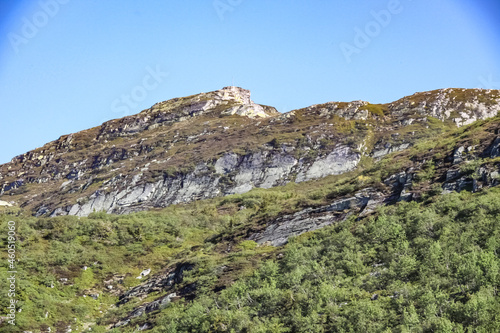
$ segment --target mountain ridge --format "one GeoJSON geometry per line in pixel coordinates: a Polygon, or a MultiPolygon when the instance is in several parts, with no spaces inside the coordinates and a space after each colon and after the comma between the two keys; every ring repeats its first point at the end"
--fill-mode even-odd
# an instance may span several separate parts
{"type": "MultiPolygon", "coordinates": [[[[199,332],[287,328],[283,331],[377,331],[394,330],[448,331],[470,329],[498,331],[498,279],[500,164],[500,124],[497,91],[449,89],[415,94],[388,104],[371,104],[363,101],[322,103],[291,112],[251,118],[240,114],[223,113],[252,103],[221,98],[206,109],[199,95],[175,100],[132,117],[111,121],[105,127],[72,134],[12,164],[0,166],[2,176],[21,183],[6,190],[0,198],[0,223],[6,228],[16,220],[20,257],[17,267],[21,281],[18,291],[18,328],[35,332],[105,331],[130,332],[149,330],[153,332],[178,331],[199,332]],[[9,198],[22,205],[10,205],[9,198]]],[[[8,326],[5,317],[0,317],[0,327],[8,326]]],[[[0,286],[7,288],[7,278],[0,279],[0,286]]]]}
{"type": "Polygon", "coordinates": [[[500,109],[500,91],[494,90],[448,88],[414,94],[386,104],[373,104],[363,101],[322,103],[281,114],[271,107],[256,104],[251,100],[249,91],[238,87],[226,87],[220,90],[159,102],[135,115],[108,121],[97,127],[64,136],[37,149],[16,157],[10,162],[0,166],[0,199],[31,209],[38,215],[85,215],[102,210],[112,213],[125,213],[203,198],[245,192],[255,187],[267,188],[292,182],[299,182],[347,172],[356,168],[363,156],[378,159],[389,153],[410,147],[416,140],[442,132],[449,128],[464,126],[478,120],[495,116],[500,109]],[[37,194],[43,186],[44,192],[41,196],[37,194]]]}

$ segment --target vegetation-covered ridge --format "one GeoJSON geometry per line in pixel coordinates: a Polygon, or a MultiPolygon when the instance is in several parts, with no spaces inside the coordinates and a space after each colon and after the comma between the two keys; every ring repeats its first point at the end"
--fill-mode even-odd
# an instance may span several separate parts
{"type": "MultiPolygon", "coordinates": [[[[416,143],[410,148],[387,155],[378,161],[365,155],[357,168],[345,173],[302,182],[171,206],[160,210],[113,216],[99,211],[88,216],[35,217],[20,207],[6,207],[0,216],[1,228],[6,231],[8,221],[15,220],[18,227],[18,304],[22,311],[18,313],[16,328],[3,322],[1,329],[6,332],[39,332],[94,331],[132,332],[139,329],[155,332],[495,332],[500,329],[498,292],[500,267],[499,254],[500,208],[498,182],[500,147],[500,118],[494,117],[416,143]],[[253,241],[253,235],[291,221],[287,216],[305,216],[309,219],[324,218],[319,230],[290,235],[284,246],[276,247],[253,241]],[[365,191],[380,194],[365,205],[340,206],[365,191]]],[[[4,251],[0,289],[7,290],[6,255],[4,251]]],[[[428,126],[446,126],[438,120],[431,120],[428,126]]],[[[5,314],[8,299],[2,299],[0,305],[5,314]]],[[[0,238],[4,248],[7,240],[5,232],[0,238]]]]}
{"type": "Polygon", "coordinates": [[[253,103],[247,90],[234,87],[227,87],[221,90],[161,102],[136,115],[110,121],[98,127],[65,136],[40,148],[17,157],[9,163],[0,166],[0,199],[33,212],[37,215],[72,215],[85,216],[97,210],[120,214],[162,207],[182,202],[246,192],[253,188],[267,188],[348,172],[358,167],[362,157],[380,158],[392,152],[406,149],[422,139],[432,137],[478,120],[495,116],[500,108],[500,94],[498,90],[464,89],[445,89],[415,94],[389,104],[371,104],[367,102],[332,102],[279,114],[273,108],[253,103]]]}

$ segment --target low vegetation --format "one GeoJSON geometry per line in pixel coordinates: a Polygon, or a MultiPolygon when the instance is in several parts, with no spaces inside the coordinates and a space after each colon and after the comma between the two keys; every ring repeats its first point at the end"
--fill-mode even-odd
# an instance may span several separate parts
{"type": "Polygon", "coordinates": [[[477,195],[468,193],[452,194],[436,198],[432,204],[404,203],[381,209],[378,216],[359,221],[355,218],[317,232],[303,235],[293,240],[282,249],[282,259],[266,260],[251,276],[241,279],[220,293],[208,292],[190,303],[177,302],[156,317],[157,326],[153,332],[422,332],[495,332],[500,330],[500,302],[498,296],[498,288],[500,281],[500,260],[498,254],[500,247],[500,204],[497,197],[500,193],[497,189],[477,195]]]}
{"type": "MultiPolygon", "coordinates": [[[[350,218],[339,224],[293,238],[283,249],[263,246],[236,236],[238,229],[257,222],[262,216],[275,214],[277,205],[292,206],[306,195],[289,187],[280,191],[260,191],[222,199],[168,208],[162,211],[120,216],[97,213],[88,218],[64,217],[39,219],[7,212],[1,215],[1,226],[5,231],[7,220],[16,220],[19,227],[18,300],[23,312],[17,315],[17,327],[4,327],[4,332],[18,332],[17,328],[39,329],[68,325],[79,329],[91,323],[98,323],[92,330],[99,332],[126,315],[141,302],[134,302],[116,308],[117,294],[105,289],[104,281],[117,277],[121,282],[111,282],[117,290],[124,291],[142,281],[136,279],[143,268],[152,268],[154,274],[166,266],[181,262],[195,263],[195,269],[186,273],[183,284],[196,283],[196,297],[191,301],[180,299],[161,311],[153,313],[147,320],[155,324],[154,332],[402,332],[458,332],[473,331],[492,332],[500,330],[498,287],[500,282],[500,214],[499,189],[495,188],[476,194],[465,192],[434,197],[425,203],[402,203],[380,209],[376,216],[363,219],[350,218]],[[233,250],[225,251],[232,244],[233,250]]],[[[128,326],[116,328],[116,332],[131,332],[147,319],[139,316],[128,326]]],[[[6,278],[2,275],[1,288],[6,290],[6,278]]],[[[152,300],[162,294],[156,293],[144,301],[152,300]]],[[[6,300],[2,299],[1,308],[6,309],[6,300]]]]}
{"type": "Polygon", "coordinates": [[[375,115],[379,117],[384,117],[384,116],[387,111],[387,105],[379,104],[368,104],[359,108],[361,109],[359,110],[366,110],[372,114],[373,115],[375,115]]]}

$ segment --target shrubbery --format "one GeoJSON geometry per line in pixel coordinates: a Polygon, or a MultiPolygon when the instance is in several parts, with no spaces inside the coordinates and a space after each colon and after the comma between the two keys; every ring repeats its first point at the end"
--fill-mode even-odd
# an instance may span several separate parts
{"type": "Polygon", "coordinates": [[[455,332],[475,331],[488,332],[500,331],[500,302],[498,298],[498,287],[500,283],[500,261],[498,255],[500,248],[500,204],[497,189],[480,195],[452,194],[441,197],[427,207],[417,203],[403,203],[381,209],[378,217],[360,221],[354,218],[292,241],[285,247],[283,259],[265,262],[252,276],[242,279],[218,294],[210,293],[199,296],[193,303],[178,302],[160,314],[155,332],[211,332],[218,331],[251,332],[455,332]]]}

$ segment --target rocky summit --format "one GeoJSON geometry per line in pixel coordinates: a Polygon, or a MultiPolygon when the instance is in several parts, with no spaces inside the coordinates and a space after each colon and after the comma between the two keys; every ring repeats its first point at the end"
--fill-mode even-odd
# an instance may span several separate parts
{"type": "Polygon", "coordinates": [[[284,113],[277,112],[275,108],[254,103],[248,90],[236,87],[226,87],[220,90],[161,102],[135,115],[109,121],[95,128],[64,136],[37,149],[16,157],[9,163],[0,166],[1,200],[30,210],[38,216],[76,215],[85,216],[98,211],[121,214],[231,194],[244,193],[254,188],[269,188],[293,182],[298,183],[355,170],[363,158],[379,159],[392,152],[407,149],[420,140],[448,130],[495,116],[500,109],[500,94],[498,90],[462,89],[445,89],[414,94],[388,104],[372,104],[363,101],[326,103],[284,113]]]}

